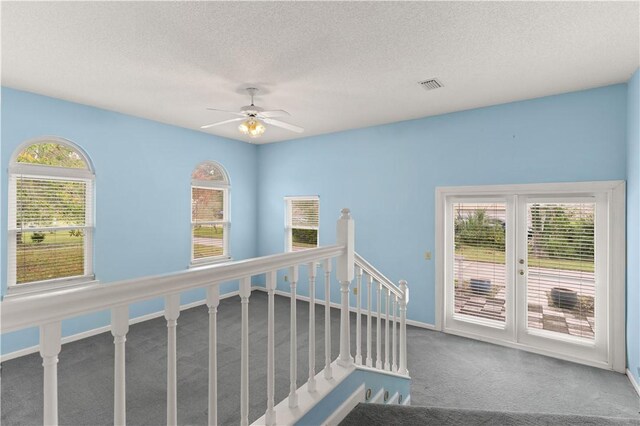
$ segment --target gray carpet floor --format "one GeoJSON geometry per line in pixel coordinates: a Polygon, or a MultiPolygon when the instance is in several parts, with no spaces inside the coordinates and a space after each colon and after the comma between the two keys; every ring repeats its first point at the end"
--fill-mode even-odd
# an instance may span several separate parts
{"type": "MultiPolygon", "coordinates": [[[[408,363],[412,380],[412,404],[465,409],[639,418],[640,400],[624,375],[437,332],[408,327],[408,363]]],[[[61,425],[92,425],[113,424],[113,346],[111,333],[104,333],[62,346],[59,365],[59,414],[61,425]]],[[[166,324],[163,317],[131,326],[127,339],[127,420],[130,425],[166,425],[166,324]]],[[[182,312],[178,321],[178,419],[180,424],[207,424],[207,384],[208,324],[206,307],[201,306],[182,312]]],[[[39,354],[34,354],[1,363],[0,418],[3,425],[42,425],[42,369],[39,354]]],[[[240,359],[240,298],[222,299],[219,311],[218,369],[220,423],[226,425],[239,423],[240,359]]],[[[266,294],[254,291],[250,300],[250,422],[260,418],[266,407],[266,294]]],[[[289,298],[276,297],[276,402],[287,396],[289,385],[289,298]]],[[[298,385],[302,385],[308,374],[307,351],[308,303],[298,302],[298,385]]],[[[324,363],[323,307],[316,307],[316,370],[320,372],[324,363]]],[[[333,358],[337,356],[339,341],[339,310],[332,309],[333,358]]],[[[355,349],[355,326],[352,327],[352,344],[355,349]]],[[[350,318],[355,325],[355,314],[350,318]]]]}
{"type": "Polygon", "coordinates": [[[361,403],[341,422],[339,426],[360,426],[365,425],[372,426],[376,425],[385,426],[418,425],[430,426],[489,425],[512,426],[549,426],[553,425],[572,426],[640,426],[640,420],[611,417],[560,414],[550,414],[511,412],[502,412],[483,410],[450,409],[435,407],[423,407],[383,406],[376,404],[361,403]]]}

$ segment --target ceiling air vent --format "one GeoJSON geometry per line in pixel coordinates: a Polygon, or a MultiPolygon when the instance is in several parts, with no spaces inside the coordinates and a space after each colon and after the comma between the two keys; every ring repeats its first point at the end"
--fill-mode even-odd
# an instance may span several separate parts
{"type": "Polygon", "coordinates": [[[437,79],[433,78],[434,79],[429,79],[422,81],[418,82],[422,88],[423,87],[426,90],[432,90],[443,87],[443,84],[438,81],[437,79]]]}

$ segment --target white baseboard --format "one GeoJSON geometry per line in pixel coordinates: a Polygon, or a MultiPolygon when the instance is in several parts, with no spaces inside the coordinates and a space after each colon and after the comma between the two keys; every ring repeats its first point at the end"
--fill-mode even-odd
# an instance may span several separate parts
{"type": "Polygon", "coordinates": [[[365,385],[361,384],[356,391],[343,402],[327,419],[323,424],[323,426],[336,426],[361,402],[365,401],[365,385]]]}
{"type": "MultiPolygon", "coordinates": [[[[412,320],[407,319],[406,323],[409,325],[434,331],[438,331],[435,325],[418,321],[412,320]]],[[[273,292],[277,295],[285,297],[290,297],[290,293],[282,290],[276,290],[273,292]]],[[[307,302],[310,302],[310,297],[297,294],[295,299],[307,302]]],[[[330,305],[332,308],[341,309],[341,304],[334,302],[330,302],[330,305]]],[[[315,304],[324,306],[325,302],[324,300],[317,298],[315,300],[315,304]]],[[[263,292],[267,292],[266,288],[256,286],[251,288],[253,290],[258,290],[263,292]]],[[[350,312],[357,312],[357,308],[350,306],[349,309],[350,312]]],[[[372,317],[376,317],[378,316],[377,312],[372,312],[372,317]]],[[[381,315],[384,320],[386,314],[382,313],[381,315]]],[[[362,315],[366,312],[362,310],[362,315]]]]}
{"type": "Polygon", "coordinates": [[[640,398],[640,385],[633,374],[631,372],[629,369],[626,369],[626,374],[629,379],[631,383],[640,398]]]}
{"type": "Polygon", "coordinates": [[[407,319],[406,321],[407,325],[413,326],[434,331],[439,331],[435,325],[418,321],[407,319]]]}
{"type": "MultiPolygon", "coordinates": [[[[60,340],[62,345],[97,335],[111,330],[111,325],[107,325],[64,337],[60,340]]],[[[39,345],[34,346],[22,349],[6,354],[0,356],[0,362],[4,362],[13,359],[35,353],[39,351],[39,345]]],[[[129,324],[132,325],[157,318],[164,315],[164,311],[159,311],[129,319],[129,324]]],[[[203,305],[206,303],[206,299],[200,300],[179,306],[181,311],[203,305]]],[[[239,291],[234,291],[220,295],[220,299],[223,299],[239,295],[239,291]]]]}

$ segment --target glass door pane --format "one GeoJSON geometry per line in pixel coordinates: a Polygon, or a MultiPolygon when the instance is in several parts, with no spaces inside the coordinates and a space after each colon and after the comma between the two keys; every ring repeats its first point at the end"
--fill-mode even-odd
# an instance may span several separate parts
{"type": "Polygon", "coordinates": [[[454,238],[453,280],[454,316],[463,316],[503,323],[506,321],[506,239],[506,202],[461,202],[453,204],[454,238]]]}
{"type": "Polygon", "coordinates": [[[596,206],[595,202],[527,202],[527,269],[526,285],[527,331],[543,330],[554,334],[560,338],[568,336],[593,341],[595,336],[595,216],[596,206]]]}

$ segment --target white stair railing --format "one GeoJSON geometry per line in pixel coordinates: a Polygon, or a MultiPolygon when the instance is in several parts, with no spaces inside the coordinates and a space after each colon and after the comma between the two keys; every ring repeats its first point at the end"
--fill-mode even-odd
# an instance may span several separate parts
{"type": "Polygon", "coordinates": [[[263,422],[272,426],[278,422],[275,402],[274,301],[278,270],[287,270],[291,289],[290,360],[290,390],[287,407],[298,413],[299,389],[297,385],[297,352],[296,289],[300,264],[307,266],[310,296],[309,315],[309,374],[304,392],[315,393],[317,376],[332,380],[331,321],[331,277],[333,259],[336,264],[336,277],[341,289],[340,350],[336,363],[343,368],[355,365],[351,354],[349,287],[356,276],[356,305],[357,321],[355,366],[362,364],[361,326],[362,304],[362,279],[367,282],[367,342],[366,365],[372,368],[372,314],[377,318],[377,344],[376,368],[382,371],[391,371],[406,375],[406,308],[408,297],[407,283],[401,280],[399,288],[354,252],[354,225],[348,209],[343,209],[337,228],[336,245],[209,266],[204,266],[185,271],[106,284],[54,290],[45,294],[6,297],[1,304],[2,334],[34,326],[40,326],[40,353],[43,359],[44,375],[44,425],[58,424],[58,396],[57,369],[58,355],[61,349],[61,321],[88,313],[110,309],[115,356],[114,375],[114,425],[126,425],[126,391],[125,344],[129,326],[129,304],[162,296],[165,301],[164,317],[167,323],[167,425],[177,425],[177,331],[181,292],[197,288],[205,288],[209,320],[208,425],[218,425],[217,388],[217,311],[220,299],[219,284],[238,279],[242,313],[240,358],[241,362],[240,423],[247,426],[249,419],[249,304],[252,276],[265,274],[268,297],[267,330],[267,404],[263,422]],[[324,272],[324,308],[325,365],[323,375],[315,375],[315,293],[317,265],[322,265],[324,272]],[[378,289],[378,303],[373,314],[372,291],[378,289]],[[396,348],[396,325],[399,321],[399,344],[396,348]],[[393,327],[391,349],[389,345],[389,325],[393,327]],[[383,338],[385,349],[383,362],[380,348],[383,338]],[[381,335],[381,323],[385,319],[385,336],[381,335]],[[385,294],[385,311],[382,310],[381,294],[385,294]],[[396,349],[399,355],[399,363],[396,367],[396,349]]]}
{"type": "MultiPolygon", "coordinates": [[[[401,280],[397,286],[362,257],[354,252],[354,258],[358,279],[358,287],[356,291],[356,308],[358,320],[361,314],[360,306],[362,295],[360,288],[360,281],[366,278],[367,286],[367,326],[366,343],[367,351],[365,365],[373,368],[372,343],[372,316],[376,316],[376,340],[375,369],[394,372],[404,375],[408,374],[406,363],[406,308],[408,301],[409,293],[406,281],[401,280]],[[400,324],[400,337],[398,343],[396,336],[397,323],[400,324]],[[376,305],[374,309],[372,302],[374,291],[376,298],[376,305]],[[400,368],[397,364],[397,353],[399,353],[400,368]],[[384,334],[381,326],[384,319],[384,334]],[[384,340],[384,355],[381,351],[384,340]],[[391,345],[388,343],[391,333],[391,345]]],[[[356,333],[356,339],[360,339],[360,333],[356,333]]],[[[360,349],[361,345],[358,341],[356,347],[360,349]]]]}

